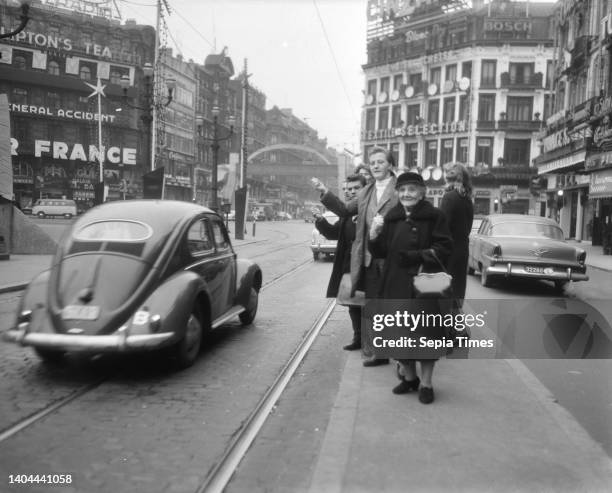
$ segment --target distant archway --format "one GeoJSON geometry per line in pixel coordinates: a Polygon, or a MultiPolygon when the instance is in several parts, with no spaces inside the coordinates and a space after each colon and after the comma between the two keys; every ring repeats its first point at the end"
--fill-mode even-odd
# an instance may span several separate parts
{"type": "Polygon", "coordinates": [[[269,145],[255,151],[247,157],[247,162],[249,162],[256,157],[266,152],[278,150],[290,149],[295,150],[299,150],[308,153],[317,155],[325,164],[330,165],[332,164],[327,157],[326,158],[323,154],[316,150],[307,146],[295,144],[272,144],[274,145],[269,145]]]}

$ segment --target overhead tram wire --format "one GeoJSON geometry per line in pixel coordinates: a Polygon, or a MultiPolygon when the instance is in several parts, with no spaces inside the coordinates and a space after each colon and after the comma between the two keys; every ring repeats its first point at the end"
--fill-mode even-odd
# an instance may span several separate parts
{"type": "Polygon", "coordinates": [[[175,14],[182,20],[199,36],[210,46],[212,47],[215,45],[211,42],[203,35],[201,33],[196,27],[191,24],[189,20],[184,17],[176,8],[174,5],[172,8],[173,9],[173,13],[175,14]]]}
{"type": "Polygon", "coordinates": [[[336,57],[329,38],[320,12],[317,4],[317,0],[312,0],[318,17],[329,49],[336,69],[336,72],[344,92],[346,98],[353,116],[353,119],[357,120],[356,114],[350,97],[340,71],[336,57]]]}

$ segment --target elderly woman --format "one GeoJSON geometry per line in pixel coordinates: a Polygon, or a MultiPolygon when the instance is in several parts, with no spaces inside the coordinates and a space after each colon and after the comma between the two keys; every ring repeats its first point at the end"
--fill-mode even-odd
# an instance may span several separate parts
{"type": "MultiPolygon", "coordinates": [[[[383,217],[379,215],[374,218],[369,233],[369,246],[373,256],[385,258],[379,292],[381,299],[406,300],[410,313],[440,313],[440,303],[435,299],[416,299],[413,284],[414,277],[421,269],[426,272],[437,272],[444,269],[443,263],[451,252],[453,244],[444,214],[425,199],[426,190],[423,178],[418,174],[406,171],[397,178],[396,185],[399,203],[383,217]]],[[[432,378],[436,358],[446,353],[445,348],[438,351],[427,352],[435,359],[420,359],[421,378],[417,376],[415,359],[398,360],[398,375],[401,381],[393,390],[396,395],[419,390],[419,400],[426,405],[434,401],[432,378]]],[[[444,326],[417,327],[412,335],[420,341],[423,336],[428,340],[444,338],[445,333],[444,326]]]]}
{"type": "MultiPolygon", "coordinates": [[[[368,152],[369,168],[374,180],[361,190],[357,197],[346,204],[328,190],[326,186],[317,179],[313,177],[313,185],[321,194],[321,201],[327,208],[341,217],[357,215],[355,239],[352,246],[350,271],[352,288],[351,296],[358,290],[365,291],[365,298],[375,298],[378,292],[378,283],[382,267],[382,260],[373,258],[368,248],[368,234],[373,218],[377,213],[383,215],[398,203],[395,191],[394,158],[390,151],[381,147],[373,147],[368,152]]],[[[388,359],[382,358],[374,358],[365,360],[363,365],[367,367],[388,364],[388,359]]],[[[365,356],[371,356],[373,350],[368,344],[369,338],[362,338],[362,348],[365,356]]]]}
{"type": "Polygon", "coordinates": [[[446,217],[454,244],[453,250],[448,261],[448,272],[453,278],[452,283],[453,295],[455,302],[453,307],[457,310],[462,308],[466,290],[467,272],[469,249],[469,236],[471,231],[473,219],[472,187],[470,175],[465,166],[459,163],[449,163],[444,166],[446,186],[446,190],[440,203],[440,208],[446,217]]]}

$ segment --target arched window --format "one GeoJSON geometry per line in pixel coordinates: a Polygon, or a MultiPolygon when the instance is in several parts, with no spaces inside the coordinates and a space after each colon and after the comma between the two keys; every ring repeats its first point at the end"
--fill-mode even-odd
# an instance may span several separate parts
{"type": "Polygon", "coordinates": [[[26,89],[20,88],[14,88],[12,92],[12,100],[11,102],[15,104],[27,104],[28,102],[28,92],[26,89]]]}
{"type": "Polygon", "coordinates": [[[91,71],[90,67],[84,65],[80,67],[79,73],[79,77],[83,80],[91,80],[91,71]]]}
{"type": "Polygon", "coordinates": [[[15,56],[13,59],[13,65],[15,68],[22,69],[26,69],[26,65],[27,63],[25,57],[21,56],[15,56]]]}
{"type": "Polygon", "coordinates": [[[48,63],[48,73],[52,75],[60,75],[60,67],[58,62],[53,60],[48,63]]]}

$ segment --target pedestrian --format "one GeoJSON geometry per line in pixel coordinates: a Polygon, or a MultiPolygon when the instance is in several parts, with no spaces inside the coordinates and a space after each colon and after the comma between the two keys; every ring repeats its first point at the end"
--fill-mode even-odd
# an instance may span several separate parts
{"type": "MultiPolygon", "coordinates": [[[[326,296],[329,298],[338,297],[338,303],[347,306],[353,329],[353,340],[342,348],[346,350],[356,350],[361,349],[361,309],[364,299],[356,296],[350,297],[350,262],[352,245],[355,238],[355,216],[343,216],[339,221],[332,225],[322,216],[318,210],[312,210],[315,218],[315,226],[320,233],[328,239],[334,239],[338,240],[335,256],[326,296]]],[[[357,174],[347,176],[345,198],[348,202],[356,197],[358,193],[367,184],[364,176],[357,174]]]]}
{"type": "Polygon", "coordinates": [[[355,173],[363,176],[366,180],[366,185],[371,183],[375,180],[374,179],[370,170],[368,166],[364,164],[361,164],[355,168],[355,173]]]}
{"type": "MultiPolygon", "coordinates": [[[[345,204],[317,179],[313,177],[313,185],[321,194],[321,202],[331,211],[342,217],[357,215],[355,239],[351,251],[351,297],[358,290],[365,292],[366,299],[376,297],[378,292],[378,281],[382,270],[383,260],[373,258],[368,248],[368,233],[372,220],[376,214],[385,214],[399,202],[395,191],[394,158],[390,151],[381,147],[374,147],[368,152],[369,168],[374,180],[358,193],[356,198],[345,204]]],[[[388,364],[389,360],[385,358],[374,358],[370,341],[371,337],[362,338],[362,351],[367,358],[362,365],[367,367],[388,364]]]]}
{"type": "Polygon", "coordinates": [[[456,311],[461,310],[465,296],[466,288],[469,250],[469,237],[472,226],[474,214],[473,210],[471,177],[465,166],[459,163],[449,163],[444,166],[444,176],[446,183],[446,189],[439,206],[446,217],[454,244],[448,263],[448,273],[452,276],[453,306],[456,311]]]}
{"type": "MultiPolygon", "coordinates": [[[[444,214],[425,199],[426,189],[423,179],[418,173],[406,172],[398,176],[396,186],[400,202],[383,217],[378,214],[372,222],[369,232],[369,247],[374,257],[385,258],[379,291],[379,298],[391,300],[406,300],[408,313],[443,314],[444,304],[438,299],[415,299],[416,294],[413,285],[414,277],[421,269],[425,272],[438,272],[444,269],[444,263],[454,247],[444,214]]],[[[427,350],[427,359],[419,359],[421,374],[419,379],[416,369],[416,359],[398,359],[398,376],[402,382],[391,390],[396,394],[403,394],[418,389],[420,402],[428,404],[434,401],[434,395],[432,381],[434,366],[438,357],[446,354],[443,344],[440,350],[427,350]]],[[[420,342],[424,338],[428,341],[444,341],[445,329],[441,322],[426,326],[422,324],[412,328],[411,337],[420,342]]]]}

